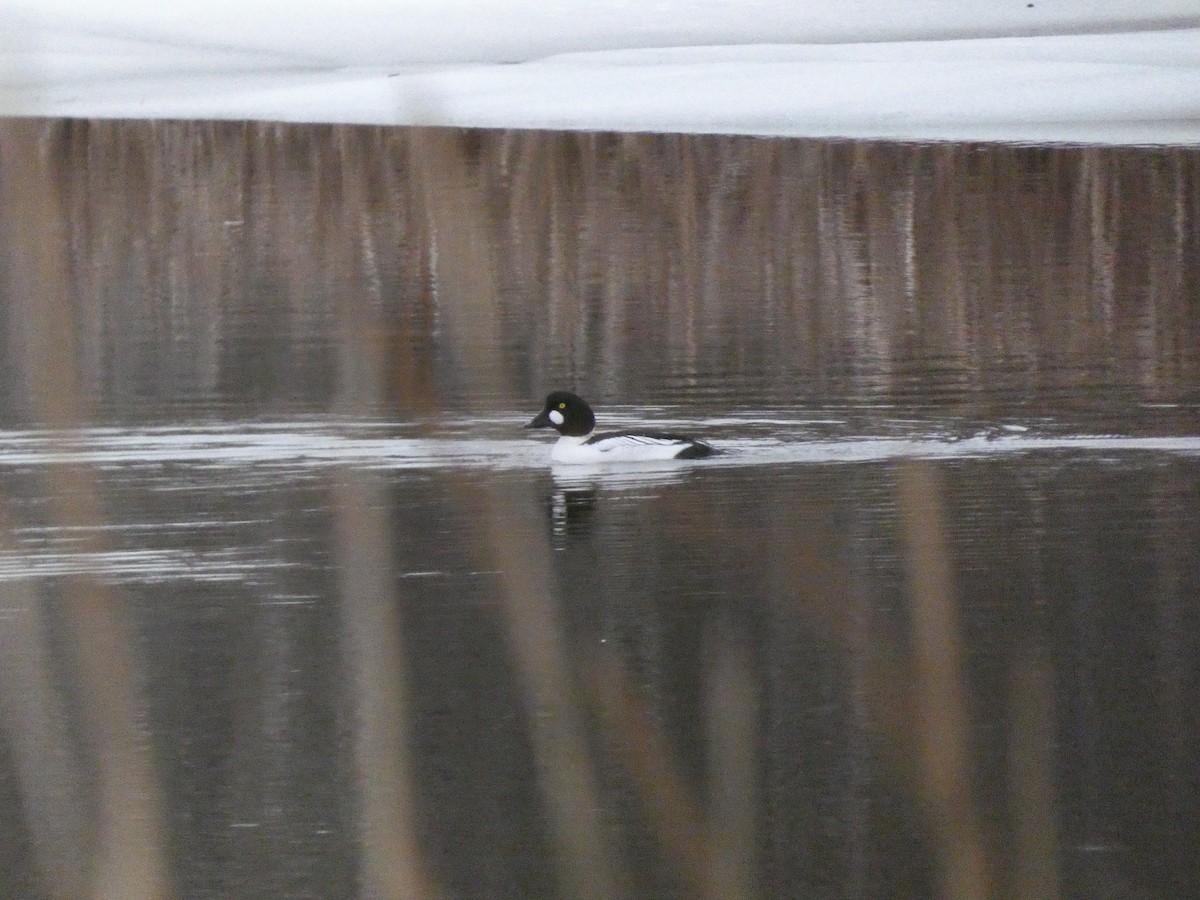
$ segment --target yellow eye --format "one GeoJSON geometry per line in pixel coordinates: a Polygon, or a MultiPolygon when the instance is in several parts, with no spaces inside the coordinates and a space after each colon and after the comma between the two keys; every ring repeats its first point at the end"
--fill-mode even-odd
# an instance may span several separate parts
{"type": "Polygon", "coordinates": [[[558,406],[559,409],[565,409],[566,405],[566,403],[565,402],[561,402],[558,406]]]}

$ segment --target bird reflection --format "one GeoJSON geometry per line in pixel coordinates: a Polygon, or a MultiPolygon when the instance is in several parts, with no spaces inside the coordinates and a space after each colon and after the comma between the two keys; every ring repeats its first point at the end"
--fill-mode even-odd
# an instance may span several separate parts
{"type": "Polygon", "coordinates": [[[556,486],[549,499],[549,519],[553,536],[557,538],[585,533],[590,530],[599,492],[597,486],[571,487],[556,486]]]}
{"type": "Polygon", "coordinates": [[[583,534],[590,530],[602,491],[610,492],[668,485],[682,481],[687,470],[676,463],[669,462],[658,464],[639,464],[555,465],[551,470],[554,486],[548,505],[549,519],[554,537],[583,534]]]}

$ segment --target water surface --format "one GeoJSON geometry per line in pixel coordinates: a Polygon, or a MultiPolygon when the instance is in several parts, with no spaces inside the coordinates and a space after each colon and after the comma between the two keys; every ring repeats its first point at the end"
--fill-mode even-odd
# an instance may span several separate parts
{"type": "Polygon", "coordinates": [[[0,397],[2,723],[0,827],[10,850],[1,892],[21,896],[77,895],[96,878],[182,896],[740,897],[1180,896],[1195,882],[1200,564],[1200,153],[1178,150],[879,145],[737,139],[188,124],[51,123],[3,132],[10,161],[3,202],[26,211],[4,268],[4,379],[0,397]],[[603,426],[695,431],[726,451],[712,460],[628,466],[551,467],[548,437],[521,430],[551,388],[573,387],[594,401],[603,426]]]}

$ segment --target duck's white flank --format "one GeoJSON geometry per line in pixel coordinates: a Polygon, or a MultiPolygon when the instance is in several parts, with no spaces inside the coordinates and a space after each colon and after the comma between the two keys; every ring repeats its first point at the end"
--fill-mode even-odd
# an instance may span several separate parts
{"type": "Polygon", "coordinates": [[[582,463],[667,460],[676,458],[683,449],[692,446],[692,442],[649,435],[624,434],[609,436],[600,435],[574,436],[561,436],[552,449],[551,460],[557,463],[582,463]]]}

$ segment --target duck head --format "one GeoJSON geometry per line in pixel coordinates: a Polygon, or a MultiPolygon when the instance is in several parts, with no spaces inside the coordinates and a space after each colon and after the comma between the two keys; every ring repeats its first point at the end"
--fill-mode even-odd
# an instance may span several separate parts
{"type": "Polygon", "coordinates": [[[571,392],[557,391],[548,395],[542,410],[525,428],[554,428],[563,436],[581,437],[590,433],[595,425],[595,417],[591,409],[584,400],[571,392]]]}

